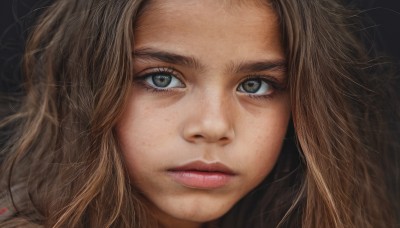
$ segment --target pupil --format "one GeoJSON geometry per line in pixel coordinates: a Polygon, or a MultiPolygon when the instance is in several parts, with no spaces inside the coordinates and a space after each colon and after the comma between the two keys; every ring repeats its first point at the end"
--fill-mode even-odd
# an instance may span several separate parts
{"type": "Polygon", "coordinates": [[[152,80],[155,86],[156,85],[158,87],[167,87],[171,82],[171,76],[165,75],[157,75],[153,76],[152,80]]]}
{"type": "Polygon", "coordinates": [[[257,80],[254,79],[244,82],[243,87],[244,90],[249,93],[255,93],[260,89],[261,85],[261,80],[257,80]]]}

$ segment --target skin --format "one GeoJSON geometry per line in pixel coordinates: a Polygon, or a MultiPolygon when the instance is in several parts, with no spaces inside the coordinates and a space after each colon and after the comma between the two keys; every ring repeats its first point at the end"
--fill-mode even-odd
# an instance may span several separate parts
{"type": "Polygon", "coordinates": [[[223,215],[267,176],[272,169],[280,152],[290,116],[290,106],[287,92],[285,88],[286,74],[284,67],[255,69],[242,67],[259,61],[263,67],[272,63],[284,63],[285,58],[276,16],[271,8],[251,2],[241,3],[221,1],[170,0],[168,1],[154,1],[148,6],[136,25],[134,47],[135,52],[134,69],[134,81],[124,114],[118,122],[116,130],[132,181],[148,200],[150,207],[161,224],[166,227],[198,227],[223,215]],[[230,168],[235,174],[226,185],[215,189],[204,189],[185,186],[172,179],[167,173],[168,169],[186,164],[193,161],[202,161],[206,163],[219,162],[230,168]],[[249,76],[254,78],[255,75],[268,79],[262,92],[253,94],[243,89],[243,84],[249,76]],[[152,80],[156,75],[171,76],[178,78],[166,88],[155,87],[152,80]],[[179,58],[166,59],[155,57],[154,53],[166,55],[174,54],[186,58],[186,62],[178,61],[179,58]]]}

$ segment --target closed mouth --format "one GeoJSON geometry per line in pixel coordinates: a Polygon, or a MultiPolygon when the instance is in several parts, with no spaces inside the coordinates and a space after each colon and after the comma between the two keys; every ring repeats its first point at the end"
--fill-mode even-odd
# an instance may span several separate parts
{"type": "Polygon", "coordinates": [[[235,175],[235,173],[229,168],[221,163],[212,163],[208,164],[201,161],[197,161],[185,165],[169,169],[168,170],[168,171],[173,172],[191,172],[212,173],[218,173],[228,175],[235,175]]]}
{"type": "Polygon", "coordinates": [[[172,168],[167,170],[167,173],[171,176],[174,181],[185,187],[189,188],[210,190],[215,189],[221,188],[229,184],[232,179],[236,174],[230,169],[226,166],[220,163],[214,163],[208,164],[200,161],[196,161],[179,167],[172,168]]]}

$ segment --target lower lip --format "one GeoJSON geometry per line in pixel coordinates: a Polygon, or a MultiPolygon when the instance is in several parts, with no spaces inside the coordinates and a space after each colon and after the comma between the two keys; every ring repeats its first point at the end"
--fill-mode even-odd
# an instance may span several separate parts
{"type": "Polygon", "coordinates": [[[184,186],[191,188],[204,189],[215,189],[220,188],[228,184],[233,177],[233,175],[225,173],[217,172],[209,172],[189,171],[170,171],[168,172],[172,179],[184,186]]]}

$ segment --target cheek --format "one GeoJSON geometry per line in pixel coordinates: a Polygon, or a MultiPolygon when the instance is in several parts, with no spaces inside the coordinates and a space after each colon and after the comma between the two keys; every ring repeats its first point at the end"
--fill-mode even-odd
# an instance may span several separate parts
{"type": "Polygon", "coordinates": [[[152,176],[153,169],[154,165],[154,161],[162,155],[162,151],[156,146],[158,139],[150,128],[143,127],[139,124],[135,126],[134,123],[136,122],[129,123],[129,127],[125,126],[124,130],[120,129],[118,131],[118,137],[120,142],[122,153],[128,172],[130,178],[133,183],[141,183],[149,180],[145,180],[147,176],[152,176]],[[137,128],[141,128],[143,130],[138,130],[137,128]]]}
{"type": "Polygon", "coordinates": [[[287,128],[290,116],[289,106],[282,105],[271,111],[259,115],[253,116],[245,121],[243,121],[242,130],[243,138],[242,149],[243,153],[238,161],[242,161],[238,165],[246,166],[242,168],[249,170],[247,172],[249,176],[252,176],[256,179],[263,179],[273,168],[281,151],[287,128]]]}
{"type": "Polygon", "coordinates": [[[251,153],[253,153],[248,156],[250,161],[248,162],[249,168],[249,172],[248,173],[256,178],[260,178],[262,179],[267,176],[274,166],[280,153],[282,145],[282,138],[277,136],[277,134],[273,134],[265,138],[260,138],[253,143],[254,147],[251,153]]]}
{"type": "Polygon", "coordinates": [[[140,173],[147,172],[148,168],[154,166],[154,160],[162,164],[163,160],[159,160],[165,153],[160,145],[164,145],[171,141],[171,135],[176,135],[176,113],[160,112],[160,110],[142,102],[133,96],[125,111],[123,116],[118,122],[116,129],[117,135],[124,158],[132,178],[134,178],[135,173],[140,173]]]}
{"type": "Polygon", "coordinates": [[[274,142],[273,139],[267,140],[255,140],[251,146],[248,146],[246,155],[242,156],[242,158],[238,160],[243,167],[244,173],[250,181],[251,184],[254,185],[253,187],[263,180],[270,172],[274,166],[280,153],[281,149],[281,139],[279,138],[274,142]]]}

